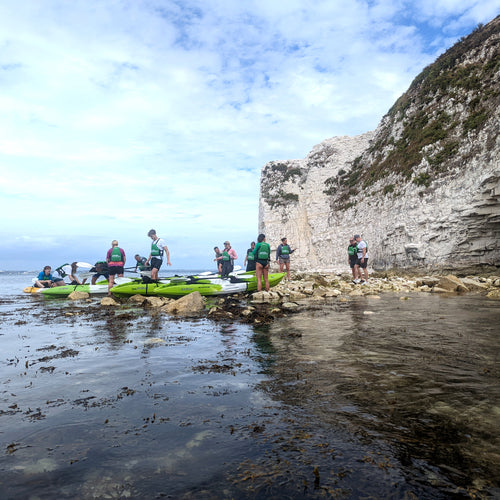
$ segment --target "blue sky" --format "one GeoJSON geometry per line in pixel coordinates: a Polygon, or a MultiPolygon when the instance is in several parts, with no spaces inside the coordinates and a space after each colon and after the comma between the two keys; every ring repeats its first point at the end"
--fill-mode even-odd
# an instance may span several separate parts
{"type": "Polygon", "coordinates": [[[33,270],[74,260],[93,262],[104,257],[112,239],[117,239],[131,260],[135,253],[149,255],[148,229],[155,228],[169,246],[174,269],[212,269],[212,247],[230,239],[242,262],[249,242],[257,237],[260,170],[267,161],[304,158],[314,145],[332,136],[355,135],[372,130],[416,75],[461,37],[500,14],[500,0],[369,0],[250,0],[242,2],[234,0],[3,0],[0,4],[0,237],[0,270],[33,270]]]}

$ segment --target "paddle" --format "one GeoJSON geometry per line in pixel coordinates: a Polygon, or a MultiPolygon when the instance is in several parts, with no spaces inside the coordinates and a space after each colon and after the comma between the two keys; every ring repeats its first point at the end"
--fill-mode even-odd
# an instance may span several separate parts
{"type": "Polygon", "coordinates": [[[95,267],[92,264],[84,262],[76,262],[77,267],[85,268],[89,268],[95,267]]]}

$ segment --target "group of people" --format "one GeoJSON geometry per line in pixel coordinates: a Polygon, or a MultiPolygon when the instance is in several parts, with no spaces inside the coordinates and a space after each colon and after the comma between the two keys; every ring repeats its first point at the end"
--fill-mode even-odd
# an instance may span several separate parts
{"type": "Polygon", "coordinates": [[[367,284],[369,276],[367,267],[368,263],[368,246],[366,241],[362,240],[359,234],[355,234],[349,241],[348,252],[348,263],[352,271],[353,283],[358,284],[367,284]]]}
{"type": "MultiPolygon", "coordinates": [[[[124,250],[120,247],[117,240],[111,241],[111,247],[107,252],[105,261],[99,261],[91,268],[89,272],[93,273],[91,283],[93,286],[101,276],[108,280],[108,295],[115,282],[115,277],[123,277],[126,260],[126,255],[124,250]]],[[[150,254],[148,258],[143,257],[138,254],[135,255],[136,264],[134,270],[136,273],[138,268],[140,271],[151,270],[151,279],[158,280],[158,272],[163,263],[164,256],[166,259],[166,265],[171,266],[169,250],[163,239],[158,237],[155,230],[151,229],[148,234],[152,241],[150,254]]],[[[74,262],[71,264],[65,264],[57,268],[53,275],[51,266],[45,266],[36,279],[34,286],[40,288],[66,285],[64,278],[68,277],[71,285],[78,285],[85,284],[86,280],[80,281],[76,273],[77,271],[78,263],[74,262]]]]}
{"type": "MultiPolygon", "coordinates": [[[[256,272],[258,291],[262,289],[261,277],[264,278],[265,289],[269,291],[269,283],[268,279],[269,265],[271,258],[271,249],[269,245],[265,240],[265,234],[259,234],[256,244],[253,240],[247,250],[244,262],[247,272],[252,271],[256,272]]],[[[214,247],[215,256],[214,260],[217,264],[219,273],[222,277],[226,277],[234,270],[234,261],[238,258],[236,252],[231,246],[229,241],[225,241],[223,250],[221,251],[218,246],[214,247]]],[[[276,251],[276,260],[279,264],[281,273],[285,269],[287,274],[287,278],[290,282],[290,256],[296,249],[292,249],[288,242],[286,237],[283,237],[276,251]]]]}

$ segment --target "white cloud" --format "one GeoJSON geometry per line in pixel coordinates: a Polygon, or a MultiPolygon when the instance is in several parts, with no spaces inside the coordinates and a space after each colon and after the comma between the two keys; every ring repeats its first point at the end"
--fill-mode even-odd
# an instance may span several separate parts
{"type": "Polygon", "coordinates": [[[107,246],[111,235],[133,247],[147,246],[146,230],[156,226],[170,236],[176,254],[194,259],[229,237],[244,246],[256,236],[260,169],[269,160],[304,157],[315,144],[334,135],[358,134],[372,129],[421,69],[457,39],[498,13],[498,0],[487,3],[471,0],[437,2],[392,0],[330,2],[326,0],[255,1],[207,0],[139,0],[127,3],[105,0],[91,3],[81,0],[64,3],[48,0],[33,3],[8,0],[0,4],[0,109],[0,210],[6,215],[0,236],[5,250],[19,234],[44,235],[38,244],[53,248],[44,236],[66,248],[67,237],[94,256],[100,246],[107,246]]]}

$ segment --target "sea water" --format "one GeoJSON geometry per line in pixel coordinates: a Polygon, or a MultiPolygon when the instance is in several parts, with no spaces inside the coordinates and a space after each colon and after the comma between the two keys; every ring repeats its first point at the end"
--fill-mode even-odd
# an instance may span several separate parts
{"type": "Polygon", "coordinates": [[[185,321],[133,305],[109,310],[100,306],[98,297],[82,303],[21,293],[31,282],[32,274],[0,274],[0,497],[7,498],[491,498],[500,495],[499,424],[500,409],[499,346],[500,302],[473,295],[456,296],[383,294],[378,297],[353,297],[344,303],[335,298],[261,327],[229,321],[215,322],[205,317],[185,321]]]}

